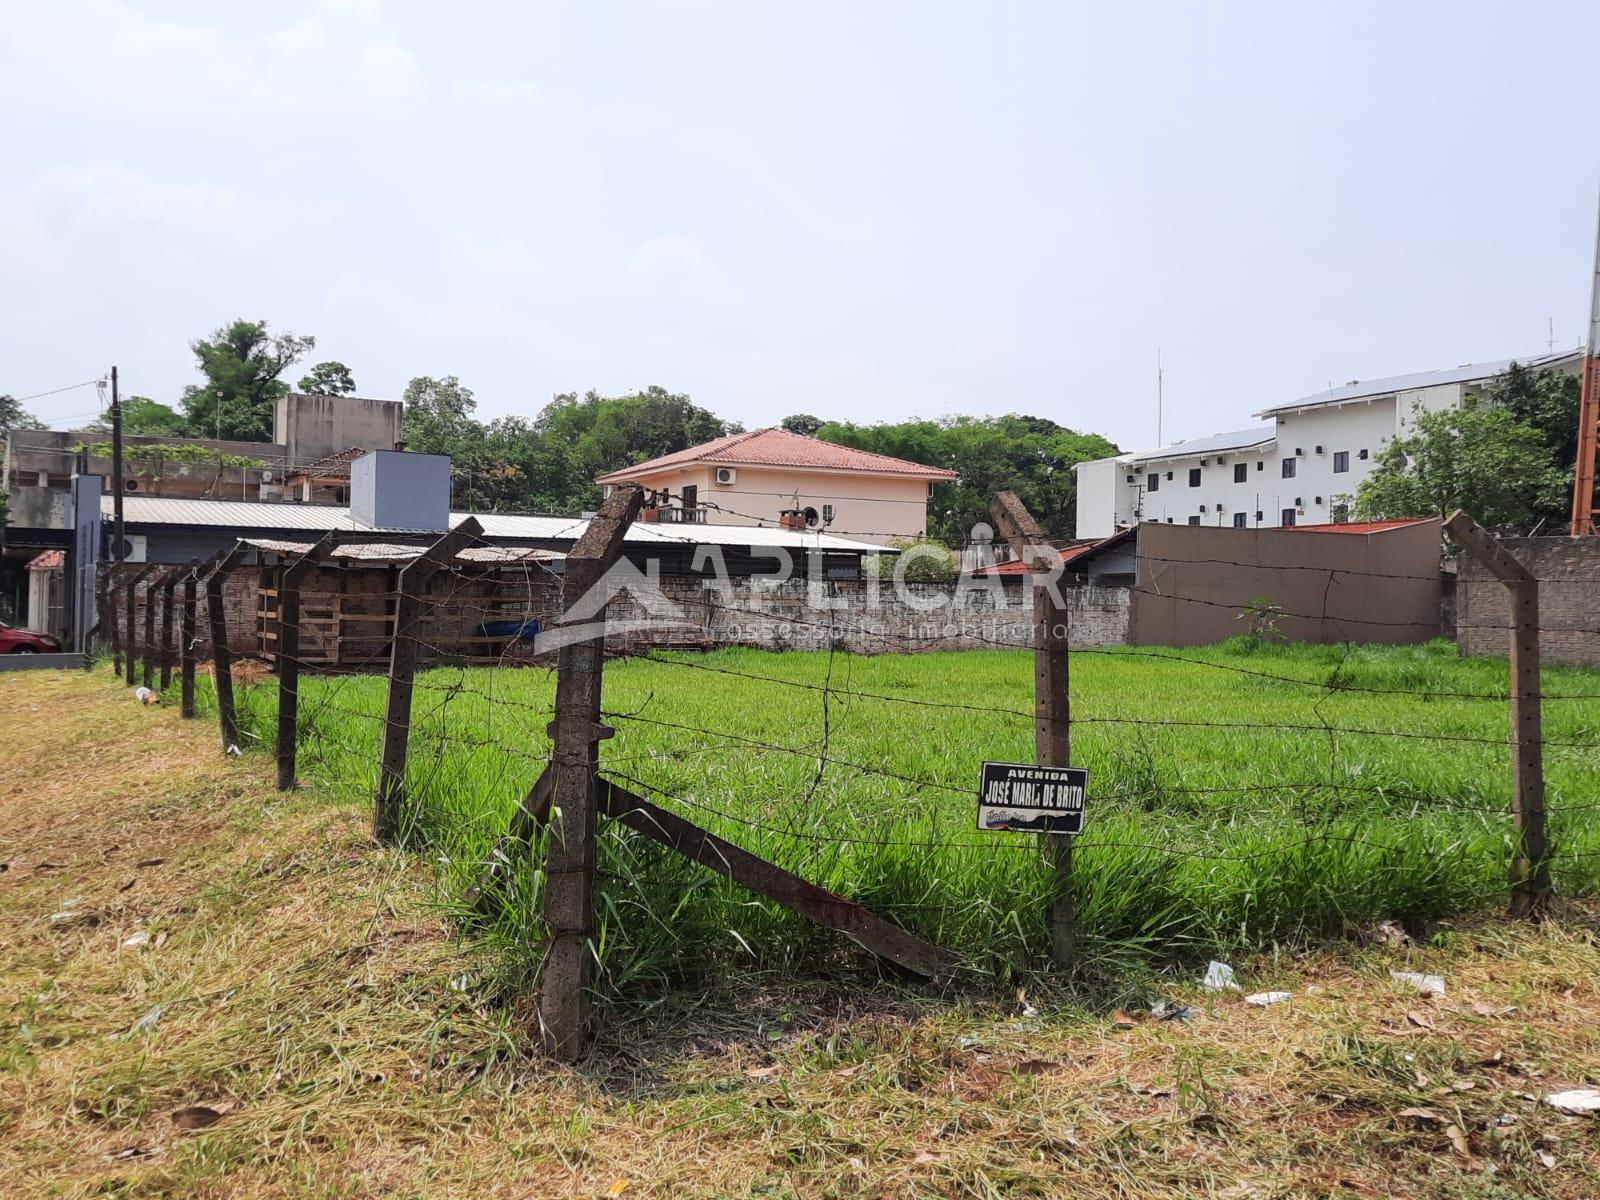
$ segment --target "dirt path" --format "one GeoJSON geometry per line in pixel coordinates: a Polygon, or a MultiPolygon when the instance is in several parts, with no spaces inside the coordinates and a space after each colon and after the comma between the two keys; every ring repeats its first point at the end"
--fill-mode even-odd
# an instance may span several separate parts
{"type": "Polygon", "coordinates": [[[1022,1015],[994,1001],[941,1001],[872,989],[751,982],[734,1002],[679,995],[618,1019],[595,1061],[572,1073],[527,1056],[524,1018],[475,1002],[476,949],[456,945],[429,908],[428,868],[373,849],[364,808],[306,791],[285,799],[271,790],[267,758],[222,759],[210,725],[136,705],[109,676],[37,672],[0,678],[10,737],[0,751],[0,1196],[746,1196],[1333,1196],[1592,1197],[1600,1191],[1600,1121],[1561,1113],[1538,1098],[1566,1088],[1600,1086],[1599,954],[1588,915],[1574,911],[1540,929],[1490,924],[1438,932],[1425,947],[1360,949],[1243,964],[1250,984],[1293,990],[1291,1001],[1260,1009],[1174,985],[1171,995],[1198,1008],[1190,1020],[1022,1015]],[[1444,974],[1449,994],[1429,1001],[1391,980],[1390,968],[1444,974]]]}

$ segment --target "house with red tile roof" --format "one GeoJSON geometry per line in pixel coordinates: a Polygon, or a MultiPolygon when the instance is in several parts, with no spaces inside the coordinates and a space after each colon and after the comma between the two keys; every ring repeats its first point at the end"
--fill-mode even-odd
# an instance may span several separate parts
{"type": "Polygon", "coordinates": [[[623,483],[637,483],[647,491],[644,520],[818,529],[880,543],[926,535],[928,499],[936,483],[955,480],[956,472],[798,435],[776,427],[729,435],[600,476],[596,481],[608,488],[623,483]]]}

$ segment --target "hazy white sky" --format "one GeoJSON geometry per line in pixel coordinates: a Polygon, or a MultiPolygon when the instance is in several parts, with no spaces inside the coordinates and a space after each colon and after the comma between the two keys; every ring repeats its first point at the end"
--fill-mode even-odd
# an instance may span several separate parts
{"type": "MultiPolygon", "coordinates": [[[[186,342],[239,315],[318,337],[317,357],[345,360],[367,396],[396,397],[413,374],[456,374],[477,391],[482,416],[535,412],[555,391],[664,385],[751,426],[800,410],[861,421],[1021,410],[1139,446],[1153,441],[1156,348],[1166,362],[1168,438],[1249,426],[1251,410],[1351,379],[1543,351],[1551,316],[1558,346],[1576,344],[1585,314],[1597,199],[1600,8],[1591,3],[1076,5],[1049,3],[455,3],[348,0],[250,5],[142,0],[0,0],[0,389],[20,396],[91,378],[117,362],[128,390],[171,402],[194,374],[186,342]]],[[[92,388],[29,403],[60,421],[96,407],[92,388]]]]}

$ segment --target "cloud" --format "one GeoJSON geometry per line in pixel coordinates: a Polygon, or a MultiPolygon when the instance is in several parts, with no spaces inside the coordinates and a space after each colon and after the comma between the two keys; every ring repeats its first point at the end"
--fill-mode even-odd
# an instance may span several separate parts
{"type": "Polygon", "coordinates": [[[0,27],[0,41],[16,58],[32,62],[57,90],[142,111],[191,108],[197,103],[223,103],[254,111],[291,112],[333,112],[384,108],[419,94],[426,78],[414,55],[392,39],[374,0],[321,0],[301,19],[262,34],[235,34],[217,27],[154,18],[122,0],[61,0],[57,3],[18,6],[0,27]]]}
{"type": "Polygon", "coordinates": [[[541,99],[539,91],[532,83],[521,81],[466,80],[456,83],[455,93],[458,98],[468,102],[494,105],[537,104],[541,99]]]}
{"type": "Polygon", "coordinates": [[[240,244],[241,232],[256,226],[248,207],[231,188],[201,180],[177,181],[156,179],[108,159],[46,168],[15,188],[0,188],[0,257],[21,277],[39,280],[70,269],[69,261],[81,261],[96,234],[140,230],[139,236],[112,239],[147,251],[160,244],[176,264],[181,246],[198,246],[203,238],[225,238],[231,247],[240,244]]]}
{"type": "Polygon", "coordinates": [[[649,238],[639,246],[629,267],[630,274],[645,275],[672,269],[687,271],[699,271],[705,264],[698,244],[692,239],[675,236],[649,238]]]}
{"type": "Polygon", "coordinates": [[[98,229],[141,224],[167,225],[191,232],[225,232],[238,229],[240,201],[229,188],[205,181],[181,182],[155,180],[114,162],[99,160],[78,165],[50,167],[40,172],[22,189],[21,198],[40,210],[81,229],[98,229]]]}

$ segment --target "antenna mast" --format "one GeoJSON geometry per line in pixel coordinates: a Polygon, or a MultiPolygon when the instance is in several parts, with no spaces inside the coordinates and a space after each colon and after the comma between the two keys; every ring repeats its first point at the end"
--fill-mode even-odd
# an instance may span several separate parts
{"type": "Polygon", "coordinates": [[[1161,351],[1158,346],[1157,395],[1157,432],[1156,447],[1160,447],[1164,444],[1163,440],[1164,372],[1162,365],[1161,351]]]}

